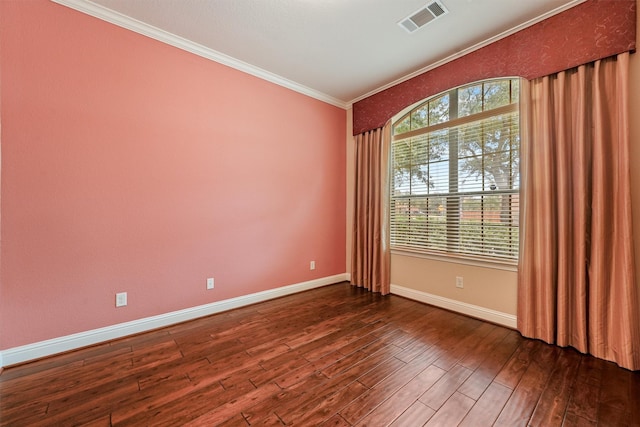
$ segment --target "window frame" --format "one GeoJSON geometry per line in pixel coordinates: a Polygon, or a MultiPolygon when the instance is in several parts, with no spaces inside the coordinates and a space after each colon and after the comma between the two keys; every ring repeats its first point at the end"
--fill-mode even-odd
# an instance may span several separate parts
{"type": "MultiPolygon", "coordinates": [[[[513,82],[520,79],[516,77],[505,77],[477,81],[459,86],[421,100],[406,108],[392,119],[392,147],[395,142],[430,134],[439,130],[450,129],[460,129],[461,126],[507,115],[515,115],[515,122],[518,127],[517,146],[512,140],[509,144],[510,155],[516,149],[518,157],[515,167],[519,169],[520,146],[521,142],[519,81],[517,86],[518,94],[514,100],[513,82]],[[426,106],[426,117],[430,120],[429,103],[448,95],[449,120],[411,130],[412,115],[426,106]],[[481,95],[482,111],[458,117],[458,98],[460,90],[481,85],[481,95]],[[509,81],[509,96],[507,104],[484,111],[485,98],[484,85],[488,83],[509,81]],[[409,130],[396,134],[396,127],[409,118],[409,130]]],[[[395,179],[390,179],[390,208],[394,205],[394,201],[404,199],[423,199],[428,206],[429,201],[437,197],[443,197],[447,200],[457,198],[455,211],[458,215],[445,215],[446,236],[444,249],[438,248],[432,243],[421,249],[393,242],[393,226],[390,235],[390,249],[393,254],[487,267],[512,271],[517,271],[520,241],[519,203],[520,199],[519,170],[515,184],[510,175],[509,189],[499,191],[489,190],[473,191],[474,195],[482,197],[490,195],[509,195],[509,214],[516,212],[515,216],[509,218],[509,226],[504,227],[510,232],[515,227],[517,234],[514,245],[504,245],[516,254],[512,257],[505,256],[497,258],[488,253],[481,254],[465,253],[462,247],[460,229],[461,225],[462,199],[467,193],[459,188],[455,192],[451,192],[451,172],[447,182],[450,191],[443,194],[410,194],[402,196],[395,195],[395,179]],[[451,227],[458,228],[457,235],[452,238],[449,234],[451,227]],[[511,195],[516,195],[516,206],[513,208],[511,195]]],[[[458,181],[460,177],[457,140],[455,137],[455,155],[451,154],[452,140],[447,143],[448,157],[455,157],[455,177],[454,185],[458,186],[458,181]]],[[[390,172],[394,175],[393,148],[390,157],[390,172]]],[[[480,224],[483,242],[486,231],[484,230],[486,222],[483,220],[480,224]]],[[[482,215],[487,212],[483,205],[482,215]]],[[[482,159],[489,155],[483,152],[482,159]]],[[[390,223],[395,215],[390,214],[390,223]]],[[[408,178],[411,180],[411,171],[408,178]]]]}

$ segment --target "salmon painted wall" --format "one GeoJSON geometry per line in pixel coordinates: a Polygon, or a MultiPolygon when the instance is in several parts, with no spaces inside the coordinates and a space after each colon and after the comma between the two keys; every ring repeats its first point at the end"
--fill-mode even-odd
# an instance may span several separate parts
{"type": "Polygon", "coordinates": [[[0,350],[345,272],[346,155],[345,151],[346,111],[44,0],[1,0],[0,5],[1,168],[0,350]],[[115,292],[128,292],[129,306],[115,309],[115,292]],[[215,290],[206,291],[206,277],[216,277],[215,290]],[[309,261],[315,259],[317,268],[310,272],[309,261]]]}

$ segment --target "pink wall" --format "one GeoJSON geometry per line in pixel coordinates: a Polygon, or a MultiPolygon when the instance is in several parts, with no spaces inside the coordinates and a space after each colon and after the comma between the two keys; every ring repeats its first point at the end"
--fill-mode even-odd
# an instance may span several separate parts
{"type": "Polygon", "coordinates": [[[332,106],[44,0],[20,1],[0,1],[0,67],[2,142],[1,215],[0,349],[4,349],[345,272],[345,155],[346,111],[332,106]],[[129,307],[114,308],[114,293],[128,291],[129,307]],[[204,281],[213,275],[217,289],[207,292],[204,281]],[[309,260],[316,260],[317,269],[309,272],[309,260]]]}

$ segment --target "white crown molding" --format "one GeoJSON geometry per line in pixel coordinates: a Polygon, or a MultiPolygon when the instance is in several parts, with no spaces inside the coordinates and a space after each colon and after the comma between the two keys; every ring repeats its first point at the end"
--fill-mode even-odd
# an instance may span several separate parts
{"type": "Polygon", "coordinates": [[[500,40],[551,17],[580,4],[588,0],[574,0],[570,2],[546,13],[494,36],[463,50],[402,77],[386,84],[354,99],[348,102],[350,105],[397,85],[417,76],[446,64],[500,40]]]}
{"type": "Polygon", "coordinates": [[[87,0],[51,0],[51,1],[140,34],[227,66],[310,97],[340,108],[348,109],[350,104],[338,99],[285,78],[222,53],[145,23],[87,0]]]}
{"type": "Polygon", "coordinates": [[[156,329],[237,308],[304,291],[345,281],[347,280],[348,274],[344,273],[247,295],[145,318],[101,328],[60,337],[0,351],[0,368],[17,364],[44,357],[85,347],[139,333],[156,329]]]}
{"type": "Polygon", "coordinates": [[[517,316],[478,306],[447,298],[412,289],[392,284],[391,285],[390,293],[400,296],[463,314],[513,329],[517,329],[517,316]]]}

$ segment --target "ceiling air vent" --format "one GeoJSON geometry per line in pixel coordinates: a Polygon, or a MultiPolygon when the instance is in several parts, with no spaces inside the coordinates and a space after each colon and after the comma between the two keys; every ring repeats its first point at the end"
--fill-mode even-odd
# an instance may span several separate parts
{"type": "Polygon", "coordinates": [[[398,23],[403,28],[408,32],[412,33],[435,19],[448,13],[448,11],[440,1],[436,0],[429,3],[398,23]]]}

